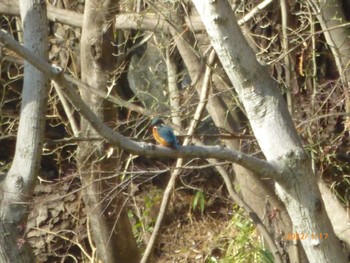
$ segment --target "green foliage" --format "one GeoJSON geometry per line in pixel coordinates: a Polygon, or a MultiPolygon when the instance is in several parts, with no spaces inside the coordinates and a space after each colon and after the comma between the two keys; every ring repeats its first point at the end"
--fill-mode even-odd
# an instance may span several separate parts
{"type": "Polygon", "coordinates": [[[217,259],[214,257],[212,257],[207,260],[208,263],[247,263],[245,262],[253,263],[257,262],[262,263],[273,263],[274,259],[272,253],[264,248],[256,235],[255,231],[255,227],[252,221],[246,218],[243,210],[237,208],[236,211],[231,220],[229,228],[235,229],[236,233],[235,237],[227,242],[226,244],[222,244],[223,249],[225,249],[226,253],[223,259],[217,259]]]}
{"type": "Polygon", "coordinates": [[[135,210],[129,210],[128,213],[129,218],[133,224],[132,223],[133,232],[139,244],[143,243],[143,237],[146,233],[150,233],[153,231],[153,227],[156,219],[156,217],[159,211],[159,205],[161,201],[162,197],[162,192],[156,189],[150,189],[147,195],[142,198],[142,207],[135,207],[135,210]]]}
{"type": "Polygon", "coordinates": [[[192,209],[194,210],[199,209],[202,214],[203,214],[205,207],[206,202],[205,197],[205,193],[201,191],[197,191],[194,197],[192,204],[192,209]]]}

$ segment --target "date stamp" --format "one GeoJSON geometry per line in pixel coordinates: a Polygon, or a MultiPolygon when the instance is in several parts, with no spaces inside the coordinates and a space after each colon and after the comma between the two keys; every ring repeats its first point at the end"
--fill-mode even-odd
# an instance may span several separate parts
{"type": "Polygon", "coordinates": [[[303,240],[307,239],[316,240],[326,240],[328,237],[329,236],[328,233],[288,233],[285,237],[285,239],[290,241],[297,240],[303,240]]]}

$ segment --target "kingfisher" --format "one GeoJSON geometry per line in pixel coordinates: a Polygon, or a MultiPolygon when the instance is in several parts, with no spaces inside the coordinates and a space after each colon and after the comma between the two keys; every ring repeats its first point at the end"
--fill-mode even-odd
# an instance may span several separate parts
{"type": "Polygon", "coordinates": [[[172,128],[168,126],[165,125],[163,120],[159,118],[155,117],[151,122],[151,124],[153,136],[158,143],[164,146],[176,149],[180,148],[176,137],[172,128]]]}

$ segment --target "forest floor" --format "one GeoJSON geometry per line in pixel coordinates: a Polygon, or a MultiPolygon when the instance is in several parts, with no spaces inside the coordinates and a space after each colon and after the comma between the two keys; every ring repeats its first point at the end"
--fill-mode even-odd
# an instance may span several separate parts
{"type": "MultiPolygon", "coordinates": [[[[172,201],[168,208],[161,231],[155,244],[154,255],[155,262],[216,262],[220,259],[228,258],[233,255],[239,255],[242,250],[256,250],[258,244],[252,223],[246,219],[246,215],[229,199],[221,180],[216,178],[206,185],[205,196],[200,190],[200,186],[185,187],[183,183],[187,179],[182,177],[172,195],[172,201]],[[240,244],[237,238],[242,238],[242,233],[246,239],[240,244]]],[[[37,258],[37,262],[89,262],[87,255],[91,255],[92,247],[89,237],[87,224],[86,213],[82,199],[79,179],[73,173],[59,180],[47,181],[43,180],[38,183],[36,188],[33,209],[30,214],[27,228],[29,241],[33,247],[37,258]]],[[[153,229],[154,224],[159,211],[159,207],[165,185],[169,177],[162,175],[156,180],[147,183],[139,184],[128,205],[130,217],[136,238],[141,250],[145,248],[153,229]]]]}

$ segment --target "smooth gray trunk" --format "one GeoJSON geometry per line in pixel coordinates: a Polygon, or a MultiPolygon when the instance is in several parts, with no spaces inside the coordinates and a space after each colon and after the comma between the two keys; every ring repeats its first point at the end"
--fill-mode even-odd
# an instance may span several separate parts
{"type": "MultiPolygon", "coordinates": [[[[29,206],[31,201],[36,181],[36,177],[39,171],[41,158],[44,132],[48,87],[48,77],[29,63],[25,61],[24,66],[24,76],[20,117],[17,138],[16,149],[14,159],[10,169],[2,186],[0,241],[0,256],[1,262],[35,262],[25,238],[24,232],[27,219],[29,206]]],[[[19,3],[23,29],[23,44],[36,55],[44,60],[48,60],[48,37],[46,7],[45,2],[38,0],[23,0],[19,3]]]]}
{"type": "Polygon", "coordinates": [[[316,178],[311,169],[311,161],[303,149],[301,141],[295,129],[284,100],[281,95],[276,82],[269,75],[267,69],[258,63],[253,52],[249,47],[238,25],[230,5],[227,1],[193,0],[205,26],[214,47],[224,68],[239,96],[245,109],[254,133],[267,160],[274,165],[279,171],[283,172],[283,176],[275,179],[277,193],[285,205],[294,225],[294,231],[288,234],[301,234],[304,238],[299,238],[310,262],[346,262],[339,241],[336,237],[326,212],[317,184],[316,178]],[[323,238],[316,238],[322,233],[323,238]],[[328,239],[324,238],[326,233],[328,239]]]}

